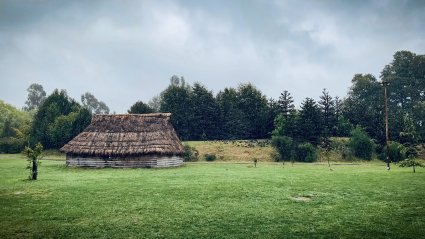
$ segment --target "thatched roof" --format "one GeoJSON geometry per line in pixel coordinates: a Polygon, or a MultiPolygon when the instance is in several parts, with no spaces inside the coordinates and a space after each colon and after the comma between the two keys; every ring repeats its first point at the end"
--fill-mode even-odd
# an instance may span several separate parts
{"type": "Polygon", "coordinates": [[[180,155],[183,151],[183,147],[175,132],[173,127],[170,122],[171,113],[156,113],[154,114],[132,114],[110,115],[95,115],[92,119],[91,124],[82,132],[61,148],[61,151],[72,154],[103,156],[121,156],[153,154],[170,155],[180,155]]]}

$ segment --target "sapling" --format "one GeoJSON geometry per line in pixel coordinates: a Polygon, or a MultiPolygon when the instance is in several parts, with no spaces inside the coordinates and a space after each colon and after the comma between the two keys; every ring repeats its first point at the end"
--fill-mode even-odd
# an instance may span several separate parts
{"type": "Polygon", "coordinates": [[[24,155],[26,155],[28,159],[28,164],[27,169],[30,169],[30,173],[29,180],[37,180],[38,170],[39,161],[42,157],[43,147],[40,142],[33,149],[29,147],[25,147],[24,152],[23,150],[24,155]]]}

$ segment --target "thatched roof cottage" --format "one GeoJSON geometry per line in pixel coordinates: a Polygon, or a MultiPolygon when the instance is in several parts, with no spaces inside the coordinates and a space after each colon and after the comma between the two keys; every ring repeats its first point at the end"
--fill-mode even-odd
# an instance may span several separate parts
{"type": "Polygon", "coordinates": [[[183,161],[181,157],[183,151],[183,147],[170,121],[171,113],[156,113],[154,114],[133,114],[111,115],[95,115],[92,120],[91,124],[82,132],[61,148],[61,151],[66,153],[66,164],[69,166],[92,167],[169,167],[182,165],[183,161]]]}

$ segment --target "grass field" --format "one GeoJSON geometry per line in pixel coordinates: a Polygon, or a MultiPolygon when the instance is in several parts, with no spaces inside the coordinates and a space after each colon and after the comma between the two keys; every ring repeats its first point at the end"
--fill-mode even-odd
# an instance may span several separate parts
{"type": "Polygon", "coordinates": [[[371,163],[359,165],[332,165],[332,171],[324,164],[295,164],[294,166],[270,163],[260,163],[256,169],[250,164],[188,164],[182,167],[169,169],[88,169],[65,168],[63,160],[42,160],[38,181],[27,181],[26,161],[19,155],[0,155],[0,238],[425,238],[425,169],[420,167],[414,175],[410,169],[395,167],[388,173],[383,163],[371,163]]]}

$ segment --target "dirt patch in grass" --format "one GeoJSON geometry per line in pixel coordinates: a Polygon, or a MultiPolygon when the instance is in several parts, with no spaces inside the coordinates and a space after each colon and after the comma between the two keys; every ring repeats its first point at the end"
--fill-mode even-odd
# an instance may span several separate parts
{"type": "Polygon", "coordinates": [[[307,195],[303,195],[301,196],[294,196],[289,198],[292,200],[298,202],[308,202],[312,201],[313,197],[312,199],[312,196],[307,195]]]}

